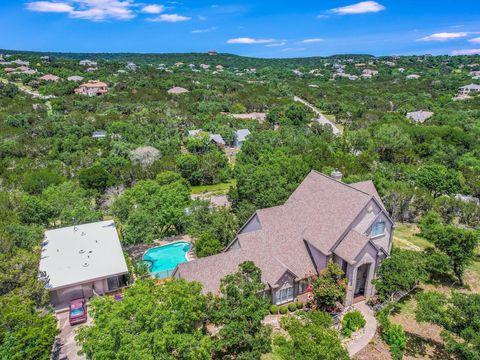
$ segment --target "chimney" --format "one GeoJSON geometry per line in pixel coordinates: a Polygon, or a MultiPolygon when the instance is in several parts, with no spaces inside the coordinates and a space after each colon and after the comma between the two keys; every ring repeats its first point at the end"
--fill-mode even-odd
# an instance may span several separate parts
{"type": "Polygon", "coordinates": [[[342,181],[343,174],[337,169],[336,169],[331,173],[331,177],[336,180],[338,181],[342,181]]]}

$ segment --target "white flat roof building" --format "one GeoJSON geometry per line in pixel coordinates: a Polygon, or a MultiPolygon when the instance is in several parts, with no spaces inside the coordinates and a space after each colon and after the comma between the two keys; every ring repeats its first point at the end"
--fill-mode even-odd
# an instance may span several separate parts
{"type": "Polygon", "coordinates": [[[39,271],[45,272],[49,280],[47,287],[51,292],[52,303],[56,304],[69,301],[75,298],[82,297],[89,298],[95,293],[100,294],[117,289],[122,286],[120,277],[129,272],[127,266],[117,232],[114,221],[110,220],[50,230],[45,231],[45,238],[42,244],[42,250],[39,271]]]}

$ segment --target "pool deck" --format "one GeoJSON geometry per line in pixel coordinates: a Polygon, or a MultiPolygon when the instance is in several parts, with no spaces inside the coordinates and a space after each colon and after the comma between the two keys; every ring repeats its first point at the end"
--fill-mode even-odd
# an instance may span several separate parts
{"type": "MultiPolygon", "coordinates": [[[[177,236],[166,239],[158,240],[154,240],[153,244],[139,244],[127,246],[125,248],[131,258],[134,262],[142,260],[145,252],[152,248],[164,245],[167,245],[175,242],[184,241],[189,243],[193,245],[193,239],[188,235],[180,235],[182,236],[177,236]]],[[[190,251],[188,255],[188,260],[191,261],[194,257],[190,257],[190,251]]]]}

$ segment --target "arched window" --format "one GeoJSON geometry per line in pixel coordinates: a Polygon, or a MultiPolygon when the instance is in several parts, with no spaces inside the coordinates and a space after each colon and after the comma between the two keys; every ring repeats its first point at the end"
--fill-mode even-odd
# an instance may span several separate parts
{"type": "Polygon", "coordinates": [[[385,222],[383,221],[379,221],[374,224],[372,228],[372,232],[371,235],[372,237],[377,236],[383,235],[385,230],[385,222]]]}

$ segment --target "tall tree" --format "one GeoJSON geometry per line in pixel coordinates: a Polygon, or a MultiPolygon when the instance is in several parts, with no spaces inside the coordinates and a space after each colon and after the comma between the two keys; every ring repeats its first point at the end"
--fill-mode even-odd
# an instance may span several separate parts
{"type": "Polygon", "coordinates": [[[179,359],[206,360],[211,359],[210,350],[211,344],[210,339],[199,326],[205,318],[206,302],[206,297],[201,294],[201,286],[197,283],[188,283],[183,280],[173,280],[158,286],[153,279],[137,281],[133,286],[126,290],[122,301],[116,301],[112,298],[106,297],[98,297],[91,302],[90,307],[95,319],[94,323],[90,326],[81,328],[76,339],[82,346],[82,351],[88,359],[146,359],[179,359]]]}
{"type": "Polygon", "coordinates": [[[260,359],[261,355],[271,351],[270,336],[272,328],[262,325],[262,321],[268,313],[269,301],[258,295],[266,289],[261,280],[261,271],[252,261],[247,261],[239,265],[239,271],[222,279],[220,288],[221,296],[214,298],[211,315],[213,323],[221,328],[213,340],[214,357],[226,359],[260,359]]]}
{"type": "Polygon", "coordinates": [[[288,332],[288,339],[280,335],[274,336],[274,355],[283,360],[344,360],[349,359],[348,352],[341,343],[336,332],[332,327],[332,322],[331,318],[328,314],[320,312],[312,311],[312,312],[301,314],[299,318],[291,316],[286,316],[282,318],[281,323],[282,328],[288,332]]]}
{"type": "Polygon", "coordinates": [[[416,317],[417,321],[434,323],[444,328],[441,335],[445,342],[447,350],[458,357],[458,359],[471,360],[480,360],[480,294],[465,294],[453,291],[450,297],[440,293],[434,292],[426,292],[418,295],[417,302],[416,317]]]}
{"type": "Polygon", "coordinates": [[[463,276],[466,266],[470,264],[474,258],[475,254],[475,250],[479,242],[479,231],[458,228],[452,225],[435,225],[428,231],[428,239],[434,243],[437,248],[449,257],[453,272],[459,281],[463,286],[463,276]]]}

